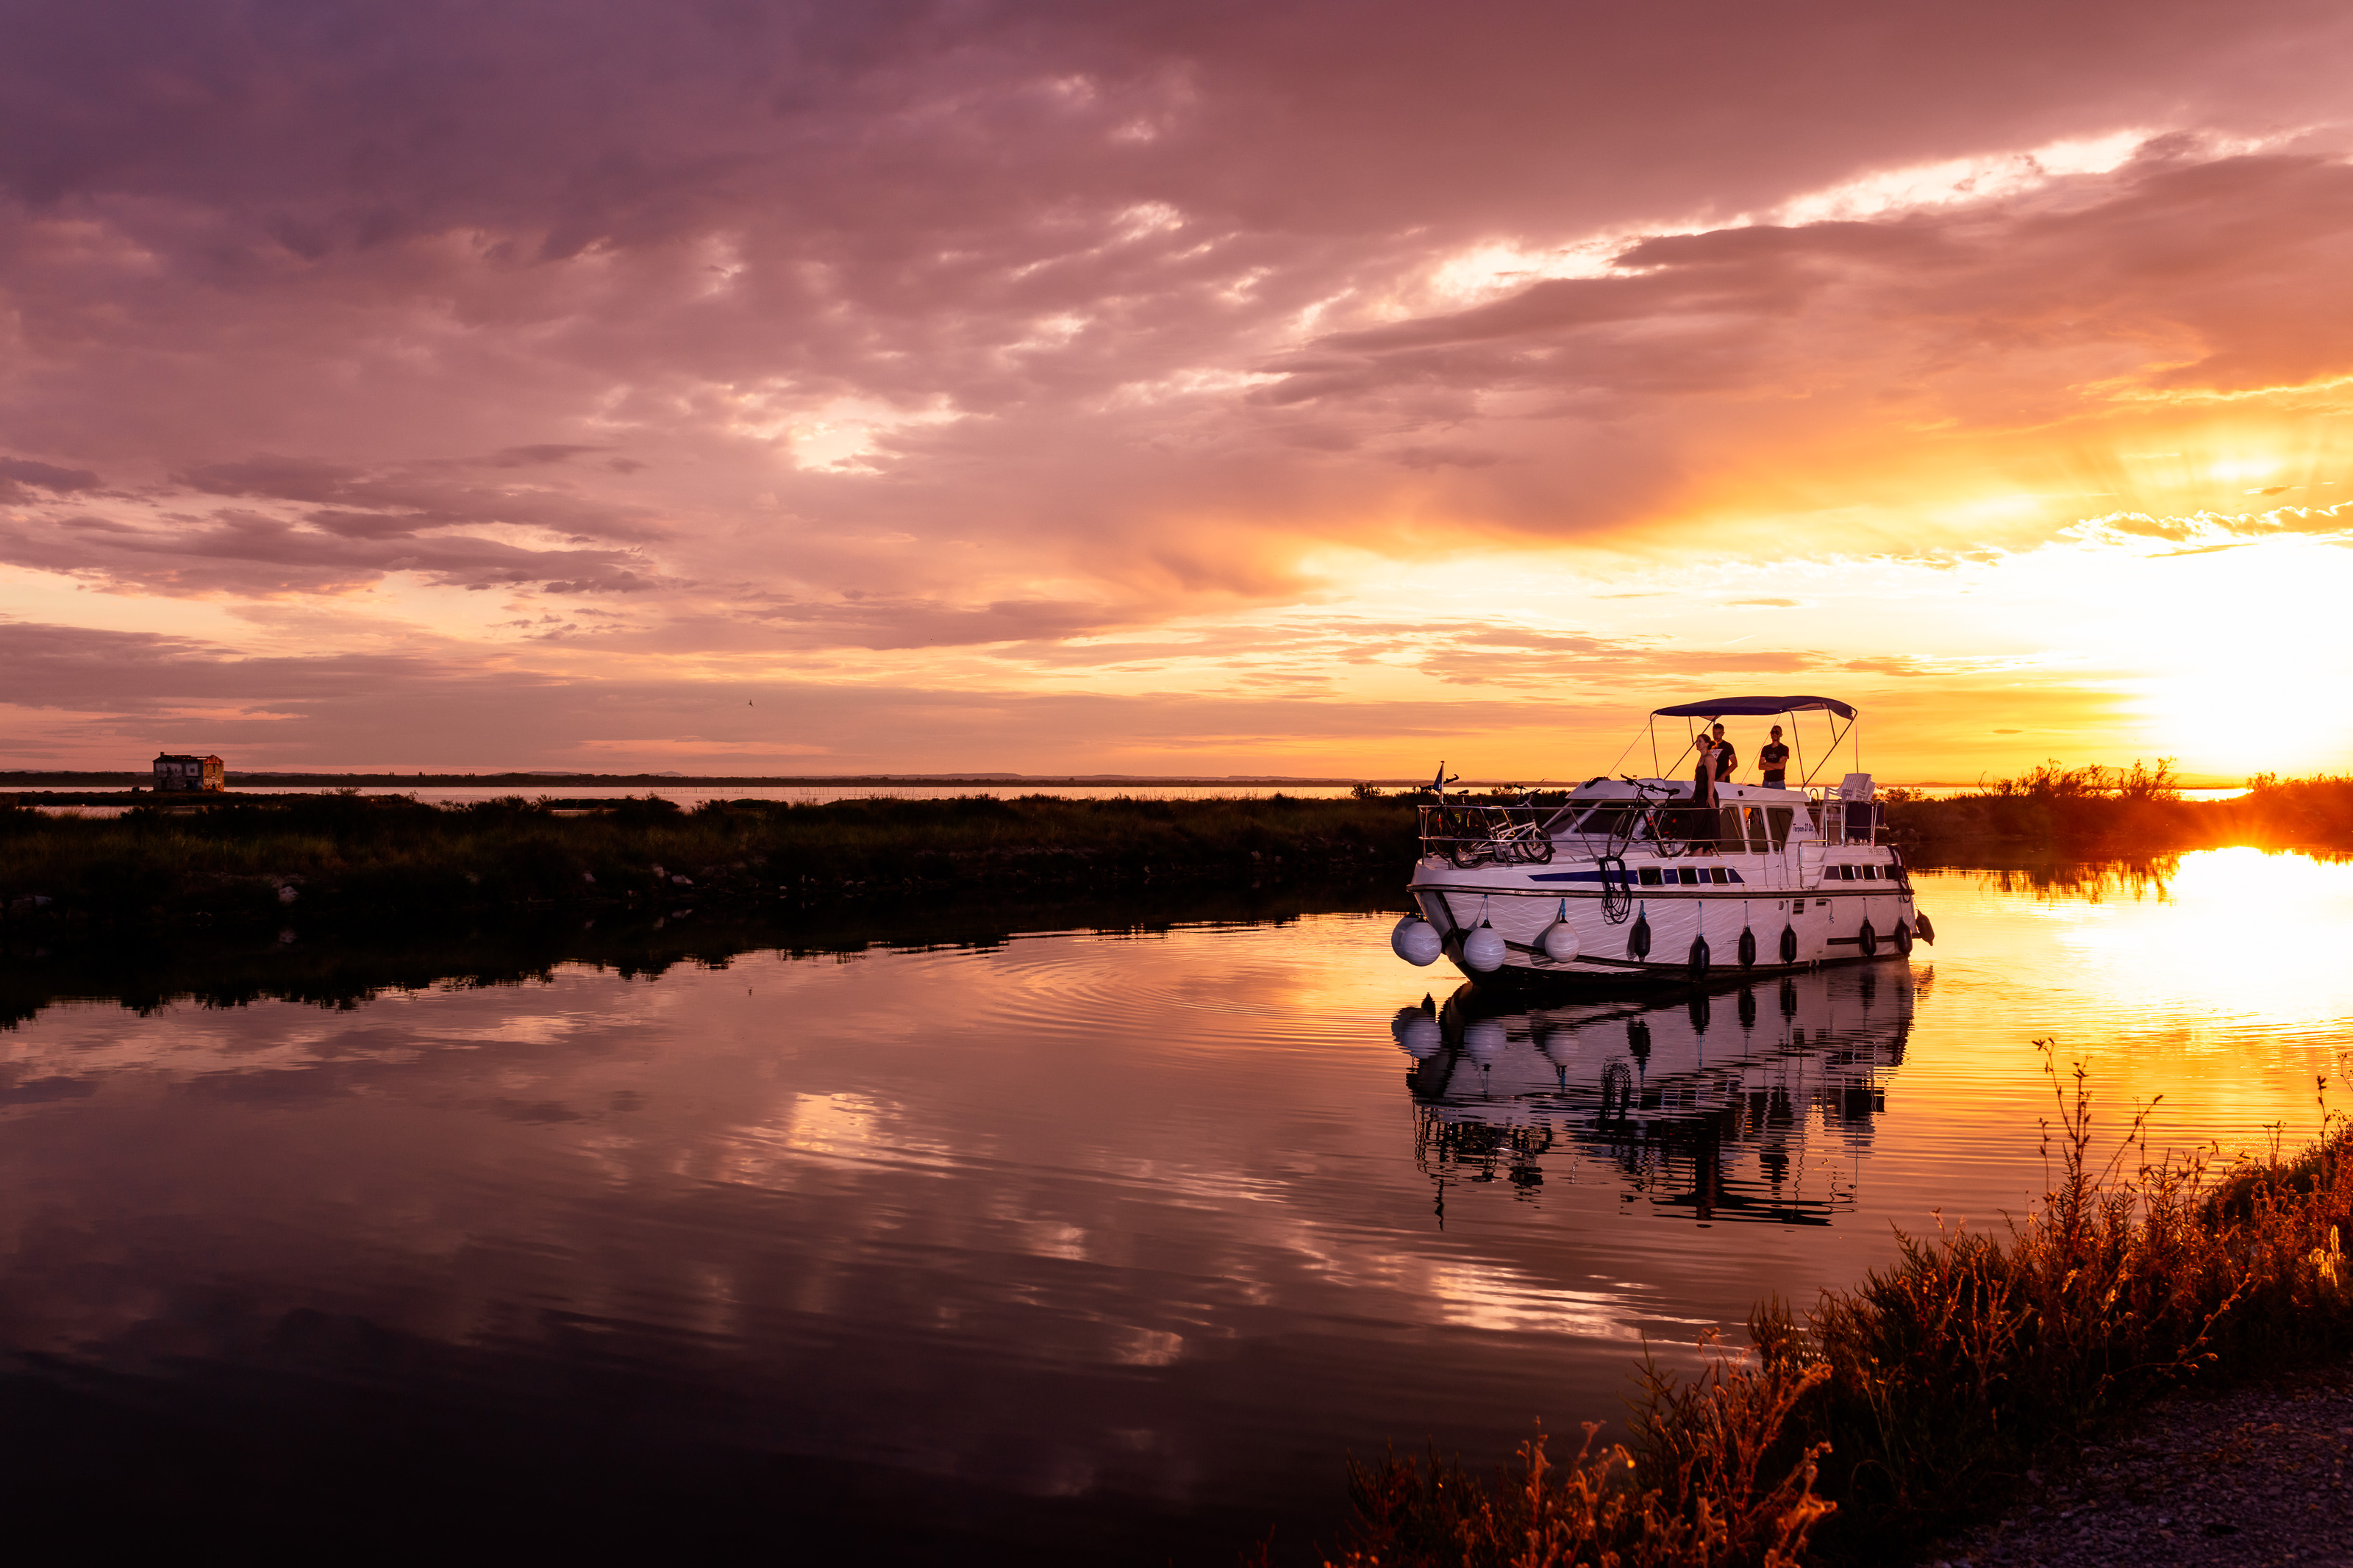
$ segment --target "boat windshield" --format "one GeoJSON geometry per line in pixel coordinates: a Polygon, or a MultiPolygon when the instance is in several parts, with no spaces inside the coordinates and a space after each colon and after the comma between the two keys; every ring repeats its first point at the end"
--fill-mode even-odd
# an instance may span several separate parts
{"type": "Polygon", "coordinates": [[[1645,809],[1640,801],[1607,801],[1598,804],[1577,819],[1572,830],[1582,835],[1617,838],[1631,838],[1645,809]]]}

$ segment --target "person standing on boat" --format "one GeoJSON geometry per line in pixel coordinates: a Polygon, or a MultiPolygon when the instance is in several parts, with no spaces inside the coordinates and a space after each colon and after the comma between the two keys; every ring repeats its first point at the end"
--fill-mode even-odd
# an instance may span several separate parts
{"type": "Polygon", "coordinates": [[[1771,739],[1759,752],[1757,760],[1762,773],[1763,787],[1778,788],[1786,787],[1786,771],[1789,752],[1782,738],[1782,726],[1776,725],[1771,728],[1771,739]]]}
{"type": "Polygon", "coordinates": [[[1704,728],[1694,742],[1697,759],[1693,778],[1693,795],[1683,816],[1683,836],[1694,848],[1715,841],[1717,831],[1715,780],[1718,748],[1704,728]]]}
{"type": "Polygon", "coordinates": [[[1736,751],[1725,737],[1724,725],[1719,721],[1713,728],[1714,764],[1714,781],[1719,784],[1731,782],[1737,764],[1736,751]]]}

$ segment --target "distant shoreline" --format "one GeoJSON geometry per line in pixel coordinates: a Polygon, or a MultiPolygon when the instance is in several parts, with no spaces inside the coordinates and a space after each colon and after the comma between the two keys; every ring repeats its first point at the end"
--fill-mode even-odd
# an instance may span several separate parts
{"type": "MultiPolygon", "coordinates": [[[[1259,787],[1280,786],[1347,788],[1362,781],[1386,788],[1415,788],[1422,780],[1276,775],[1180,776],[1110,774],[952,773],[948,774],[733,775],[512,772],[490,773],[229,773],[227,794],[248,788],[563,788],[799,787],[820,788],[913,786],[927,787],[1030,785],[1105,787],[1259,787]]],[[[151,773],[41,772],[0,772],[0,790],[95,790],[153,786],[151,773]]]]}
{"type": "MultiPolygon", "coordinates": [[[[1423,778],[1261,774],[1204,775],[1029,773],[976,772],[943,773],[852,773],[820,775],[741,775],[663,773],[594,773],[540,770],[486,773],[308,772],[230,772],[226,775],[229,794],[239,788],[762,788],[936,787],[1013,785],[1156,788],[1280,787],[1349,788],[1362,783],[1384,789],[1419,789],[1429,782],[1423,778]]],[[[142,771],[0,770],[0,792],[37,790],[106,790],[152,787],[153,773],[142,771]]],[[[1515,787],[1559,790],[1586,781],[1514,778],[1465,778],[1450,785],[1458,792],[1515,787]]],[[[1971,789],[1983,781],[1881,781],[1883,788],[1971,789]]],[[[2242,781],[2182,780],[2176,784],[2193,790],[2237,788],[2242,781]]]]}

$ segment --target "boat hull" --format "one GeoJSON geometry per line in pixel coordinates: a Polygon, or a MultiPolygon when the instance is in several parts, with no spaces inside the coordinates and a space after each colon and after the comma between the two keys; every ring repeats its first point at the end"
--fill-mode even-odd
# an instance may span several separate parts
{"type": "Polygon", "coordinates": [[[1606,909],[1603,884],[1589,864],[1458,868],[1434,858],[1419,866],[1409,889],[1421,913],[1440,931],[1446,958],[1472,978],[1566,978],[1623,983],[1685,982],[1728,978],[1742,973],[1768,974],[1905,956],[1918,923],[1913,895],[1882,849],[1866,863],[1883,876],[1848,880],[1768,864],[1779,857],[1753,856],[1691,868],[1738,879],[1691,886],[1635,886],[1625,889],[1623,910],[1606,909]],[[1492,926],[1505,943],[1503,968],[1482,974],[1463,961],[1463,938],[1482,922],[1492,926]],[[1541,943],[1546,930],[1564,918],[1578,938],[1578,955],[1566,963],[1551,959],[1541,943]],[[1742,963],[1742,932],[1754,938],[1750,962],[1742,963]]]}

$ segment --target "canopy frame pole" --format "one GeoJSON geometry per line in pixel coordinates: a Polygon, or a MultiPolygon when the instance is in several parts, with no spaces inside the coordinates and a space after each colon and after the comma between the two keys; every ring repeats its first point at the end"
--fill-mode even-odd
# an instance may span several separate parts
{"type": "Polygon", "coordinates": [[[1698,731],[1687,740],[1687,748],[1696,748],[1704,740],[1711,722],[1721,719],[1726,710],[1744,717],[1786,717],[1801,775],[1799,788],[1811,787],[1821,768],[1833,763],[1841,742],[1852,741],[1854,770],[1861,773],[1859,709],[1840,700],[1813,695],[1796,697],[1746,697],[1719,700],[1730,708],[1716,706],[1717,699],[1653,710],[1649,723],[1655,775],[1662,778],[1655,725],[1659,716],[1679,716],[1698,721],[1698,731]],[[1824,712],[1829,744],[1818,762],[1809,767],[1804,760],[1802,736],[1802,713],[1818,710],[1824,712]]]}
{"type": "MultiPolygon", "coordinates": [[[[1829,749],[1821,763],[1817,763],[1817,768],[1829,763],[1834,756],[1837,746],[1850,736],[1854,734],[1860,717],[1859,710],[1848,721],[1844,730],[1839,729],[1836,715],[1826,711],[1826,715],[1831,733],[1829,749]]],[[[1810,786],[1814,772],[1808,771],[1802,781],[1802,786],[1810,786]]],[[[1859,773],[1859,735],[1855,741],[1855,752],[1859,773]]]]}

